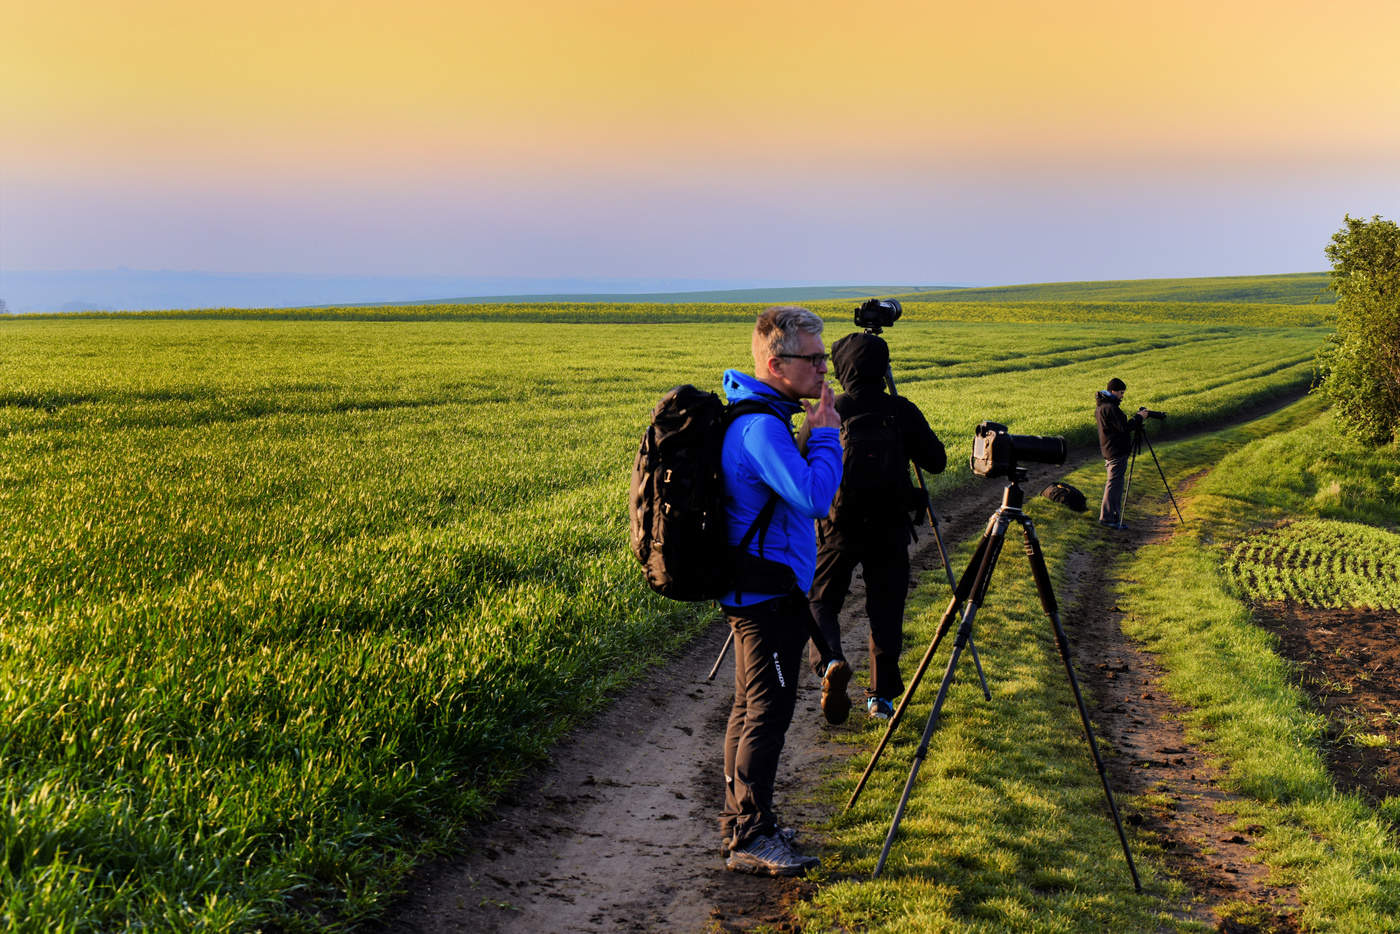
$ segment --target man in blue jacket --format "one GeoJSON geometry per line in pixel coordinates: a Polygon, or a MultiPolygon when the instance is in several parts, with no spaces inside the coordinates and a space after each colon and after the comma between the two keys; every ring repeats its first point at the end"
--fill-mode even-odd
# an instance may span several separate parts
{"type": "Polygon", "coordinates": [[[826,515],[841,479],[840,419],[834,407],[834,394],[825,381],[827,369],[821,319],[803,307],[777,306],[766,309],[756,321],[751,343],[755,375],[730,369],[724,373],[724,391],[729,402],[760,401],[770,410],[739,415],[728,428],[722,451],[729,544],[736,547],[767,509],[772,518],[747,545],[747,553],[780,564],[783,575],[750,578],[720,600],[734,634],[735,691],[724,743],[725,803],[720,828],[729,851],[728,869],[766,875],[800,875],[819,862],[794,849],[791,830],[782,829],[773,811],[773,795],[779,757],[794,710],[802,651],[813,625],[805,594],[811,585],[817,555],[813,520],[826,515]],[[792,433],[791,417],[804,411],[810,432],[805,452],[799,450],[792,433]]]}

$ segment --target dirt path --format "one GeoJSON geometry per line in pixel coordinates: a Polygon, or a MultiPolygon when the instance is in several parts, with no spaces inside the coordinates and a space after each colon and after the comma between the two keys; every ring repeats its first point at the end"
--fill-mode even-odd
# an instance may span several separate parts
{"type": "MultiPolygon", "coordinates": [[[[1065,618],[1074,622],[1069,635],[1078,671],[1095,704],[1093,719],[1099,739],[1115,753],[1104,760],[1111,783],[1120,798],[1139,798],[1124,814],[1138,841],[1152,840],[1163,852],[1158,864],[1186,885],[1193,896],[1175,911],[1180,918],[1211,924],[1230,932],[1290,932],[1298,930],[1294,916],[1299,904],[1293,892],[1270,883],[1267,871],[1254,857],[1249,837],[1257,828],[1237,828],[1235,817],[1220,807],[1236,797],[1222,789],[1224,774],[1185,738],[1185,709],[1160,688],[1162,672],[1154,657],[1126,638],[1121,629],[1122,612],[1115,602],[1116,570],[1077,553],[1066,568],[1070,581],[1065,618]]],[[[1163,500],[1154,517],[1137,519],[1121,538],[1123,549],[1134,551],[1163,544],[1178,525],[1158,483],[1157,496],[1163,500]]],[[[1181,505],[1189,499],[1190,481],[1174,492],[1181,505]]]]}
{"type": "MultiPolygon", "coordinates": [[[[721,803],[720,745],[732,690],[732,663],[712,683],[705,680],[727,632],[718,622],[684,654],[657,671],[554,750],[552,763],[499,810],[495,822],[471,830],[461,859],[424,867],[381,930],[389,934],[437,934],[441,932],[580,932],[796,930],[786,908],[812,889],[805,881],[764,879],[724,871],[716,820],[721,803]]],[[[1101,742],[1119,752],[1108,760],[1120,800],[1154,790],[1175,803],[1146,811],[1124,808],[1135,835],[1152,834],[1168,855],[1168,866],[1195,894],[1179,913],[1233,931],[1291,930],[1291,894],[1269,886],[1251,855],[1247,834],[1215,809],[1224,798],[1219,778],[1184,738],[1179,711],[1158,687],[1155,663],[1122,637],[1109,589],[1114,582],[1095,562],[1077,559],[1067,568],[1068,592],[1056,595],[1081,623],[1069,632],[1101,742]],[[1215,907],[1228,900],[1259,905],[1259,918],[1219,919],[1215,907]]],[[[841,766],[855,747],[833,740],[841,731],[861,728],[859,708],[845,727],[829,727],[819,713],[819,682],[806,671],[782,759],[775,801],[783,820],[801,831],[800,841],[819,843],[813,832],[830,816],[826,805],[802,797],[823,770],[841,766]]],[[[947,547],[978,535],[1001,499],[1001,483],[979,483],[937,503],[947,547]]],[[[860,580],[855,581],[843,623],[846,653],[858,675],[850,690],[855,698],[867,675],[860,580]]],[[[1150,547],[1171,531],[1167,516],[1126,533],[1125,547],[1150,547]]],[[[924,534],[912,554],[915,571],[943,574],[932,536],[924,534]]],[[[1035,470],[1025,488],[1029,496],[1079,464],[1059,470],[1035,470]]],[[[1086,489],[1093,510],[1100,491],[1086,489]]]]}

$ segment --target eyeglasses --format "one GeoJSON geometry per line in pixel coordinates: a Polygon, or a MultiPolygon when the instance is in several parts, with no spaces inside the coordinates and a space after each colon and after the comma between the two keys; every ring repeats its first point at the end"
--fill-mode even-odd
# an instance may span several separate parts
{"type": "Polygon", "coordinates": [[[829,359],[829,354],[825,353],[816,353],[812,354],[777,354],[777,357],[804,360],[814,367],[819,366],[824,363],[829,359]]]}

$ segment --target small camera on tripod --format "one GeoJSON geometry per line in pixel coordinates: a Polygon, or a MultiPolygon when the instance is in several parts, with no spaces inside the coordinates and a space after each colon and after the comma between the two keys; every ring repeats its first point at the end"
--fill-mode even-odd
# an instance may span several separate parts
{"type": "Polygon", "coordinates": [[[855,310],[854,323],[872,333],[879,334],[883,328],[890,327],[902,315],[902,304],[894,299],[886,300],[872,299],[865,302],[855,310]]]}
{"type": "Polygon", "coordinates": [[[1167,417],[1167,413],[1155,410],[1145,409],[1142,413],[1146,419],[1165,420],[1167,417]]]}
{"type": "Polygon", "coordinates": [[[982,478],[1015,477],[1019,464],[1023,462],[1062,465],[1067,457],[1067,446],[1064,437],[1020,435],[1010,434],[1006,426],[995,422],[985,421],[976,426],[970,465],[973,473],[982,478]]]}

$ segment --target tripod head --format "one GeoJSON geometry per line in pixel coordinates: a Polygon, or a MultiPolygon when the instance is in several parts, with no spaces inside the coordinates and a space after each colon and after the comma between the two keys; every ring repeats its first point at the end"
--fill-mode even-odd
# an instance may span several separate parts
{"type": "Polygon", "coordinates": [[[1005,510],[1020,512],[1024,502],[1024,492],[1020,485],[1021,481],[1028,479],[1028,472],[1026,468],[1017,466],[1012,468],[1009,481],[1004,489],[1001,508],[1005,510]]]}

